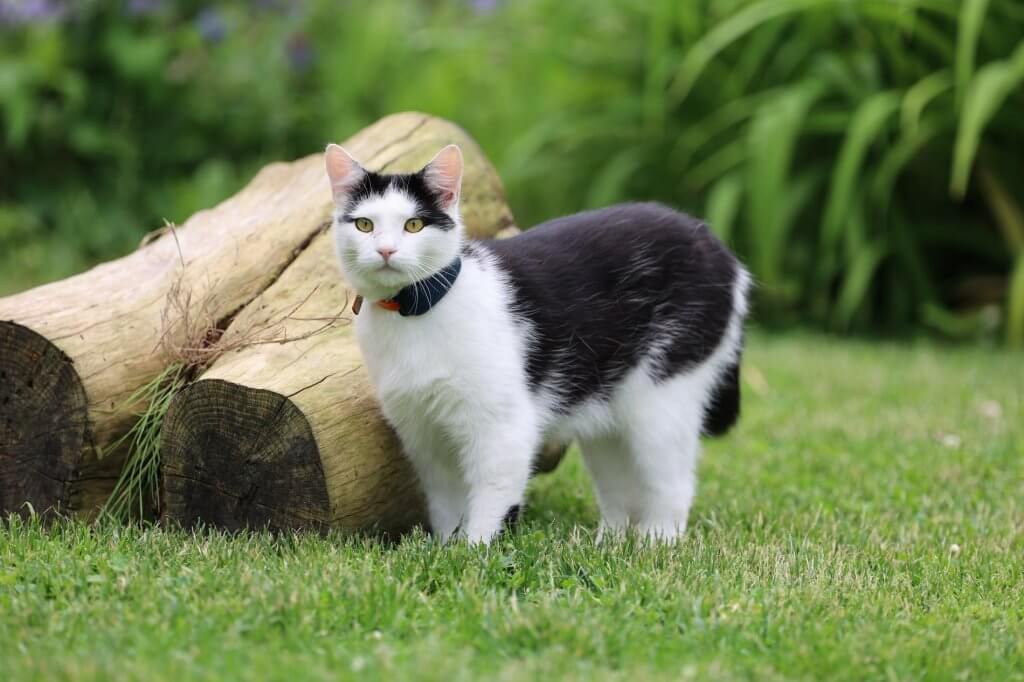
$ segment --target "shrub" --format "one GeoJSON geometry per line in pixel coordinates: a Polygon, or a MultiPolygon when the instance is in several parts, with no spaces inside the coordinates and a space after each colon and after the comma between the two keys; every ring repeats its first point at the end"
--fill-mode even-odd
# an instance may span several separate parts
{"type": "Polygon", "coordinates": [[[55,17],[24,19],[4,32],[17,57],[0,63],[0,115],[7,148],[0,174],[0,239],[7,289],[33,276],[55,277],[130,248],[139,235],[165,218],[176,220],[233,192],[262,162],[316,151],[381,116],[403,108],[423,110],[457,120],[481,141],[504,175],[515,214],[526,225],[554,215],[626,199],[659,199],[703,216],[748,259],[759,281],[758,317],[769,322],[807,321],[839,330],[898,331],[922,326],[948,335],[973,337],[1002,329],[1011,341],[1024,343],[1024,179],[1017,170],[1024,147],[1024,8],[1014,0],[651,0],[647,2],[564,0],[338,3],[181,3],[135,0],[124,3],[79,3],[55,17]]]}

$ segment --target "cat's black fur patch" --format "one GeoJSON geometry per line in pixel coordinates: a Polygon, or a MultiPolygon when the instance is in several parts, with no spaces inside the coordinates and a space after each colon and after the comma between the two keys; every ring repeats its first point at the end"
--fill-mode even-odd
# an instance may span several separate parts
{"type": "Polygon", "coordinates": [[[711,401],[707,408],[703,425],[703,434],[709,436],[717,436],[724,435],[738,420],[740,413],[740,367],[737,362],[728,367],[719,384],[713,392],[711,401]]]}
{"type": "MultiPolygon", "coordinates": [[[[653,379],[664,380],[705,361],[721,342],[733,310],[733,288],[739,266],[736,259],[702,222],[657,203],[620,205],[551,220],[510,239],[486,242],[515,289],[517,312],[531,325],[535,338],[528,357],[528,375],[533,389],[555,390],[563,412],[590,396],[607,396],[621,379],[657,347],[664,349],[653,369],[653,379]]],[[[727,421],[716,416],[715,425],[727,421]]]]}
{"type": "Polygon", "coordinates": [[[510,507],[505,514],[503,520],[503,526],[509,528],[514,528],[518,525],[521,515],[521,506],[517,504],[510,507]]]}
{"type": "Polygon", "coordinates": [[[456,226],[450,215],[442,209],[438,196],[426,182],[424,170],[422,170],[411,174],[382,174],[366,171],[357,183],[349,191],[342,218],[346,222],[353,222],[358,216],[351,213],[359,203],[375,196],[383,196],[390,187],[403,192],[415,201],[419,209],[416,217],[424,221],[425,227],[433,227],[444,230],[451,230],[456,226]]]}

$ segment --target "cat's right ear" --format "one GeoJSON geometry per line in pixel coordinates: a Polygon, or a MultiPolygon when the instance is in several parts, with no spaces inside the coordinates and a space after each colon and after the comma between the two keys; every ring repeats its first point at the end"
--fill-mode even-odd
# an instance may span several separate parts
{"type": "Polygon", "coordinates": [[[358,182],[366,172],[358,162],[341,146],[332,143],[328,145],[325,151],[325,165],[335,202],[345,197],[358,182]]]}

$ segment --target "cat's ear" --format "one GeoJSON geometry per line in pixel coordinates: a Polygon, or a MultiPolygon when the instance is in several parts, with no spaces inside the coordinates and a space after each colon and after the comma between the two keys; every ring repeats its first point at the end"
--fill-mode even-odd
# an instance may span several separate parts
{"type": "Polygon", "coordinates": [[[452,144],[443,148],[422,171],[427,184],[439,197],[444,208],[449,208],[458,202],[460,192],[463,169],[463,159],[459,146],[452,144]]]}
{"type": "Polygon", "coordinates": [[[337,201],[346,196],[366,172],[362,167],[347,151],[337,144],[328,144],[325,153],[325,164],[334,198],[337,201]]]}

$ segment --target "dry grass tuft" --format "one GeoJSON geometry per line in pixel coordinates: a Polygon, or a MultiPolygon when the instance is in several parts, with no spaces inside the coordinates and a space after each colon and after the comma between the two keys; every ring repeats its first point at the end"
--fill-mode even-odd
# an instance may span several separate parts
{"type": "Polygon", "coordinates": [[[337,314],[329,317],[299,317],[298,313],[318,291],[319,287],[312,288],[304,298],[278,318],[261,322],[251,322],[244,328],[234,329],[229,340],[225,341],[225,333],[245,304],[226,317],[217,318],[216,286],[209,287],[209,293],[200,298],[195,298],[185,279],[187,268],[173,224],[167,223],[167,227],[177,243],[181,270],[177,279],[169,288],[161,318],[162,331],[156,349],[170,359],[171,364],[180,364],[196,375],[209,366],[225,353],[262,344],[295,342],[313,337],[347,320],[343,315],[348,306],[348,296],[337,314]],[[322,326],[295,336],[288,336],[287,323],[295,321],[323,321],[322,326]]]}
{"type": "Polygon", "coordinates": [[[175,396],[225,353],[265,344],[301,341],[321,334],[348,320],[342,315],[348,306],[348,297],[337,314],[327,317],[300,317],[299,313],[320,288],[315,286],[299,301],[282,315],[268,320],[248,323],[244,328],[233,328],[231,335],[225,336],[243,305],[224,318],[217,315],[217,286],[210,286],[205,296],[196,296],[186,280],[187,267],[173,223],[167,222],[164,229],[176,240],[181,267],[178,276],[168,290],[161,316],[161,334],[153,351],[167,358],[167,369],[126,399],[122,405],[142,405],[130,430],[108,448],[112,451],[123,446],[129,447],[126,462],[113,492],[100,515],[124,522],[134,518],[145,518],[159,508],[160,433],[163,419],[175,396]],[[318,321],[323,323],[312,330],[294,336],[288,334],[288,322],[318,321]]]}

